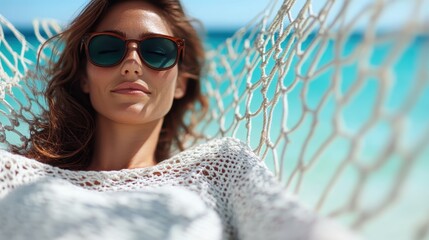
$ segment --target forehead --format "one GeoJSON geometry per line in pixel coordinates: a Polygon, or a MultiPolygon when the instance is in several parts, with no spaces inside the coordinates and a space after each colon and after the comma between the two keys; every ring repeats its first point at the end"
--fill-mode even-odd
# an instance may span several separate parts
{"type": "Polygon", "coordinates": [[[168,35],[173,35],[169,23],[162,14],[160,10],[148,3],[140,1],[125,1],[115,5],[109,9],[96,28],[96,31],[103,31],[114,30],[123,32],[130,38],[136,38],[140,35],[146,33],[156,33],[168,35]]]}

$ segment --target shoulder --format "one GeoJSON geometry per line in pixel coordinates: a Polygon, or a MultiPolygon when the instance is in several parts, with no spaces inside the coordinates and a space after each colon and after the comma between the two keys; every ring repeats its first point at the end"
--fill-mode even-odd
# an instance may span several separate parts
{"type": "Polygon", "coordinates": [[[252,152],[247,144],[236,138],[228,137],[222,137],[224,138],[219,138],[211,140],[204,144],[201,144],[199,147],[207,148],[213,150],[214,152],[231,153],[241,153],[245,152],[248,154],[254,152],[252,152]]]}
{"type": "Polygon", "coordinates": [[[211,165],[217,165],[221,164],[228,165],[232,164],[242,166],[261,164],[261,160],[250,148],[247,144],[238,139],[230,137],[224,137],[211,140],[207,142],[193,147],[185,151],[180,154],[182,159],[186,159],[192,161],[205,162],[211,165]]]}
{"type": "Polygon", "coordinates": [[[0,150],[0,169],[2,169],[2,171],[13,170],[21,169],[30,170],[40,170],[45,169],[50,167],[52,167],[48,165],[40,162],[33,159],[30,159],[20,155],[11,153],[7,151],[3,150],[0,150]]]}
{"type": "Polygon", "coordinates": [[[2,172],[6,172],[11,169],[14,168],[18,167],[28,160],[28,159],[19,155],[13,154],[9,152],[4,150],[0,150],[0,168],[2,172]]]}
{"type": "Polygon", "coordinates": [[[6,194],[10,190],[20,185],[27,183],[44,176],[46,172],[53,168],[53,167],[42,163],[35,160],[26,158],[22,156],[14,154],[4,150],[0,150],[0,197],[6,194]]]}

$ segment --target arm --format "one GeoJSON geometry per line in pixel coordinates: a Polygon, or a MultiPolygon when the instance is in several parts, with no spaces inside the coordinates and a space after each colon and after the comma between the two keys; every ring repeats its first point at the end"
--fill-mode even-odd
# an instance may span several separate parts
{"type": "Polygon", "coordinates": [[[313,240],[357,239],[332,222],[318,216],[313,212],[305,208],[299,203],[297,199],[287,194],[285,190],[265,165],[259,161],[258,157],[243,143],[236,142],[235,146],[232,147],[232,154],[239,157],[236,163],[240,166],[237,176],[231,179],[230,185],[231,209],[233,216],[232,223],[235,227],[237,231],[236,233],[239,239],[274,239],[302,240],[306,239],[313,240]]]}

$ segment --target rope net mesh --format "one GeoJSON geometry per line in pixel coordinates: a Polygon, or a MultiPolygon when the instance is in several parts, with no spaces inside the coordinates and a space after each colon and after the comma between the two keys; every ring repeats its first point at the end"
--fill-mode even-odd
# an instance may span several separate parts
{"type": "MultiPolygon", "coordinates": [[[[331,217],[351,227],[369,239],[429,239],[429,176],[425,171],[429,166],[429,34],[429,3],[422,0],[402,1],[373,1],[365,3],[357,1],[302,1],[286,0],[282,2],[273,1],[262,13],[216,48],[209,51],[203,88],[210,101],[209,114],[197,125],[202,137],[197,141],[203,141],[224,136],[232,136],[247,142],[282,182],[286,191],[298,195],[303,202],[323,215],[331,217]],[[399,8],[401,13],[393,27],[383,26],[399,8]]],[[[43,97],[44,82],[38,80],[34,71],[38,45],[33,45],[6,19],[0,15],[0,144],[3,149],[28,144],[28,123],[46,108],[43,97]]],[[[34,22],[34,37],[39,44],[62,29],[53,20],[39,21],[34,22]]],[[[50,51],[49,47],[42,52],[42,62],[47,62],[50,51]]]]}

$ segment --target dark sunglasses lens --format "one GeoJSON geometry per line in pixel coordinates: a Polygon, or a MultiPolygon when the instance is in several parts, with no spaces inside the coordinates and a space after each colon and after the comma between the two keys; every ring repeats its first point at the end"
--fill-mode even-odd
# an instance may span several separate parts
{"type": "Polygon", "coordinates": [[[147,64],[154,68],[159,69],[164,69],[172,67],[176,62],[178,54],[177,46],[175,42],[169,39],[160,37],[156,37],[154,38],[150,38],[145,40],[140,43],[140,49],[143,60],[147,64]]]}
{"type": "Polygon", "coordinates": [[[111,66],[116,64],[120,62],[125,52],[125,45],[124,41],[116,37],[108,35],[99,35],[92,38],[89,43],[88,47],[89,57],[94,64],[101,66],[111,66]]]}

